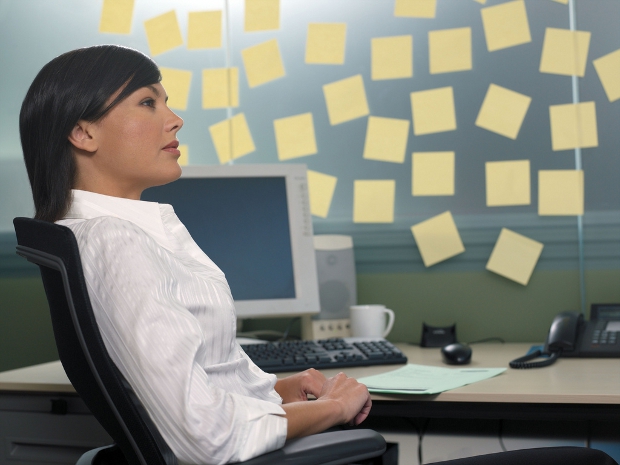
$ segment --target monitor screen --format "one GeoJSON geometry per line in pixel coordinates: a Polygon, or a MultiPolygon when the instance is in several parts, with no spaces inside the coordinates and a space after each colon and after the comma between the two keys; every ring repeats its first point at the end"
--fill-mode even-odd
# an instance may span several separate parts
{"type": "Polygon", "coordinates": [[[143,200],[171,204],[179,218],[185,225],[195,241],[225,274],[235,301],[239,317],[296,315],[319,312],[316,271],[304,165],[230,165],[217,166],[185,167],[181,178],[175,182],[146,190],[142,196],[143,200]]]}

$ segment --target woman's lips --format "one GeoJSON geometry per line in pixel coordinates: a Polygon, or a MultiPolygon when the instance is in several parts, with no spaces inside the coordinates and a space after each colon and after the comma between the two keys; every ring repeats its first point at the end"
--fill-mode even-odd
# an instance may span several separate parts
{"type": "Polygon", "coordinates": [[[180,151],[178,150],[179,142],[175,140],[166,145],[162,150],[171,153],[175,155],[180,156],[180,151]]]}

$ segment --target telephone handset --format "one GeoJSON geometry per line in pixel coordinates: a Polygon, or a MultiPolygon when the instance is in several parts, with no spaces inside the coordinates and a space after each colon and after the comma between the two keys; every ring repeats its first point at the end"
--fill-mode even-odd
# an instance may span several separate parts
{"type": "Polygon", "coordinates": [[[591,321],[585,321],[581,313],[573,312],[562,312],[555,317],[551,325],[543,351],[539,350],[509,362],[512,368],[532,368],[548,366],[552,364],[560,357],[620,357],[620,304],[593,304],[591,311],[591,321]],[[543,355],[549,358],[534,362],[531,361],[543,355]]]}
{"type": "Polygon", "coordinates": [[[580,339],[580,332],[583,328],[583,317],[580,313],[572,312],[562,312],[555,317],[551,325],[543,351],[538,350],[512,361],[509,364],[511,368],[535,368],[548,366],[554,363],[564,352],[568,353],[574,351],[578,340],[580,339]],[[544,356],[549,357],[540,361],[532,362],[532,360],[544,356]]]}
{"type": "Polygon", "coordinates": [[[583,314],[575,312],[562,312],[553,319],[544,348],[544,353],[555,353],[567,355],[571,352],[573,352],[579,347],[583,337],[583,332],[585,328],[583,314]]]}

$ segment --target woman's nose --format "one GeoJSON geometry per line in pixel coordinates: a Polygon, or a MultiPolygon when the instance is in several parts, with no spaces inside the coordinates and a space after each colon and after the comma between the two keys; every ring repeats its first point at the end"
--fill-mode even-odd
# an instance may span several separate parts
{"type": "Polygon", "coordinates": [[[167,125],[167,130],[170,131],[177,131],[181,129],[184,123],[183,119],[171,110],[169,108],[170,116],[169,121],[167,125]]]}

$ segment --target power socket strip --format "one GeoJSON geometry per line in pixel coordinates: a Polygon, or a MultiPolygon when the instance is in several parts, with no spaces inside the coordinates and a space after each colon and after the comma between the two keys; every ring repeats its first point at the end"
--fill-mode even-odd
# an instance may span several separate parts
{"type": "Polygon", "coordinates": [[[336,337],[351,337],[350,328],[350,319],[331,319],[329,320],[309,320],[311,334],[307,334],[307,339],[324,339],[336,337]]]}

